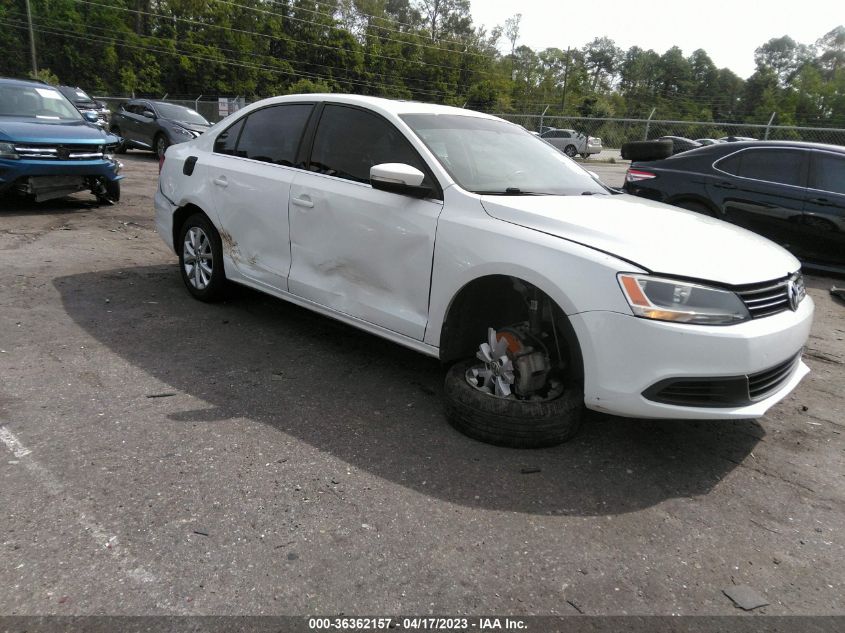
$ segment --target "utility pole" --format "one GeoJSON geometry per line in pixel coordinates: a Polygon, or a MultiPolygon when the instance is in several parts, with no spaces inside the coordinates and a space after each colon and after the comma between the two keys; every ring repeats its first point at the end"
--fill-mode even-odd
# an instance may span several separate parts
{"type": "Polygon", "coordinates": [[[566,101],[567,84],[568,74],[570,63],[570,47],[568,47],[566,53],[565,69],[564,73],[563,84],[563,92],[562,99],[561,114],[565,115],[566,101]]]}
{"type": "Polygon", "coordinates": [[[32,65],[33,79],[37,78],[38,72],[36,50],[32,21],[32,17],[30,4],[30,0],[25,0],[28,23],[30,43],[31,61],[32,65]]]}
{"type": "Polygon", "coordinates": [[[657,107],[653,107],[649,115],[645,128],[644,140],[648,140],[648,134],[650,125],[652,118],[655,113],[657,107]]]}
{"type": "Polygon", "coordinates": [[[765,135],[764,140],[768,140],[771,126],[776,115],[776,112],[772,112],[772,113],[766,127],[765,135]]]}

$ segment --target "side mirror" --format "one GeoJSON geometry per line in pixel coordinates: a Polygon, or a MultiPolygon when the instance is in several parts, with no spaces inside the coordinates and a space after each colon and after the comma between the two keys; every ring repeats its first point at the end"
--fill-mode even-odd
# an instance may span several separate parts
{"type": "Polygon", "coordinates": [[[154,112],[150,110],[146,110],[142,111],[142,116],[152,119],[156,119],[156,116],[154,112]]]}
{"type": "Polygon", "coordinates": [[[87,122],[94,123],[98,123],[98,116],[96,112],[91,111],[87,111],[83,113],[83,117],[87,122]]]}
{"type": "Polygon", "coordinates": [[[431,189],[422,185],[425,175],[419,169],[403,163],[383,163],[370,167],[370,182],[373,188],[400,194],[423,198],[430,194],[431,189]]]}

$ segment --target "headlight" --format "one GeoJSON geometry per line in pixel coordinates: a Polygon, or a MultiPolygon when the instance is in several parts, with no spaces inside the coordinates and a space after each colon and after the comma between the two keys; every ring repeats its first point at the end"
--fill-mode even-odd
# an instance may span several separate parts
{"type": "Polygon", "coordinates": [[[184,128],[178,127],[174,127],[175,131],[180,134],[186,136],[190,138],[195,138],[195,137],[194,133],[184,128]]]}
{"type": "Polygon", "coordinates": [[[19,157],[15,150],[14,146],[10,143],[0,142],[0,158],[11,159],[18,159],[19,157]]]}
{"type": "Polygon", "coordinates": [[[726,325],[740,322],[750,319],[750,314],[741,299],[733,292],[686,282],[646,275],[619,273],[617,277],[624,294],[635,315],[640,317],[658,320],[707,325],[726,325]]]}

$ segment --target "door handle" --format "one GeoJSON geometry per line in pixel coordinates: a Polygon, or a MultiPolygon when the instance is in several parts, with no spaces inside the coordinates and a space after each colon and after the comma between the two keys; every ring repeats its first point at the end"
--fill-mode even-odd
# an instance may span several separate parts
{"type": "Polygon", "coordinates": [[[294,205],[307,208],[314,208],[314,203],[310,200],[306,198],[292,198],[291,201],[294,205]]]}
{"type": "Polygon", "coordinates": [[[821,206],[833,206],[829,199],[820,197],[818,198],[812,198],[808,200],[811,203],[821,206]]]}
{"type": "Polygon", "coordinates": [[[716,185],[721,188],[728,189],[736,189],[735,185],[729,182],[723,182],[725,181],[717,183],[719,184],[716,185]]]}
{"type": "Polygon", "coordinates": [[[228,182],[225,176],[221,176],[212,179],[212,182],[217,185],[224,188],[228,186],[228,182]]]}

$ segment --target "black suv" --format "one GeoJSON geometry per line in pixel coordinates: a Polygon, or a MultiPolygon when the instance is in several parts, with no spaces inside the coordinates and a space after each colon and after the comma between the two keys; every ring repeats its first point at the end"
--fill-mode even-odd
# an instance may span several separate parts
{"type": "Polygon", "coordinates": [[[95,100],[79,87],[65,86],[57,86],[58,90],[84,115],[88,112],[94,112],[97,116],[97,124],[104,129],[108,128],[110,119],[110,111],[105,103],[95,100]]]}
{"type": "Polygon", "coordinates": [[[784,246],[811,267],[845,273],[845,147],[798,142],[756,141],[718,144],[690,150],[666,159],[633,162],[628,170],[624,186],[626,192],[716,217],[756,232],[784,246]]]}
{"type": "Polygon", "coordinates": [[[137,99],[123,104],[113,117],[110,130],[114,134],[123,138],[123,142],[118,151],[122,152],[131,148],[153,150],[159,158],[163,157],[168,146],[194,139],[207,130],[211,124],[197,112],[187,107],[165,102],[137,99]]]}

